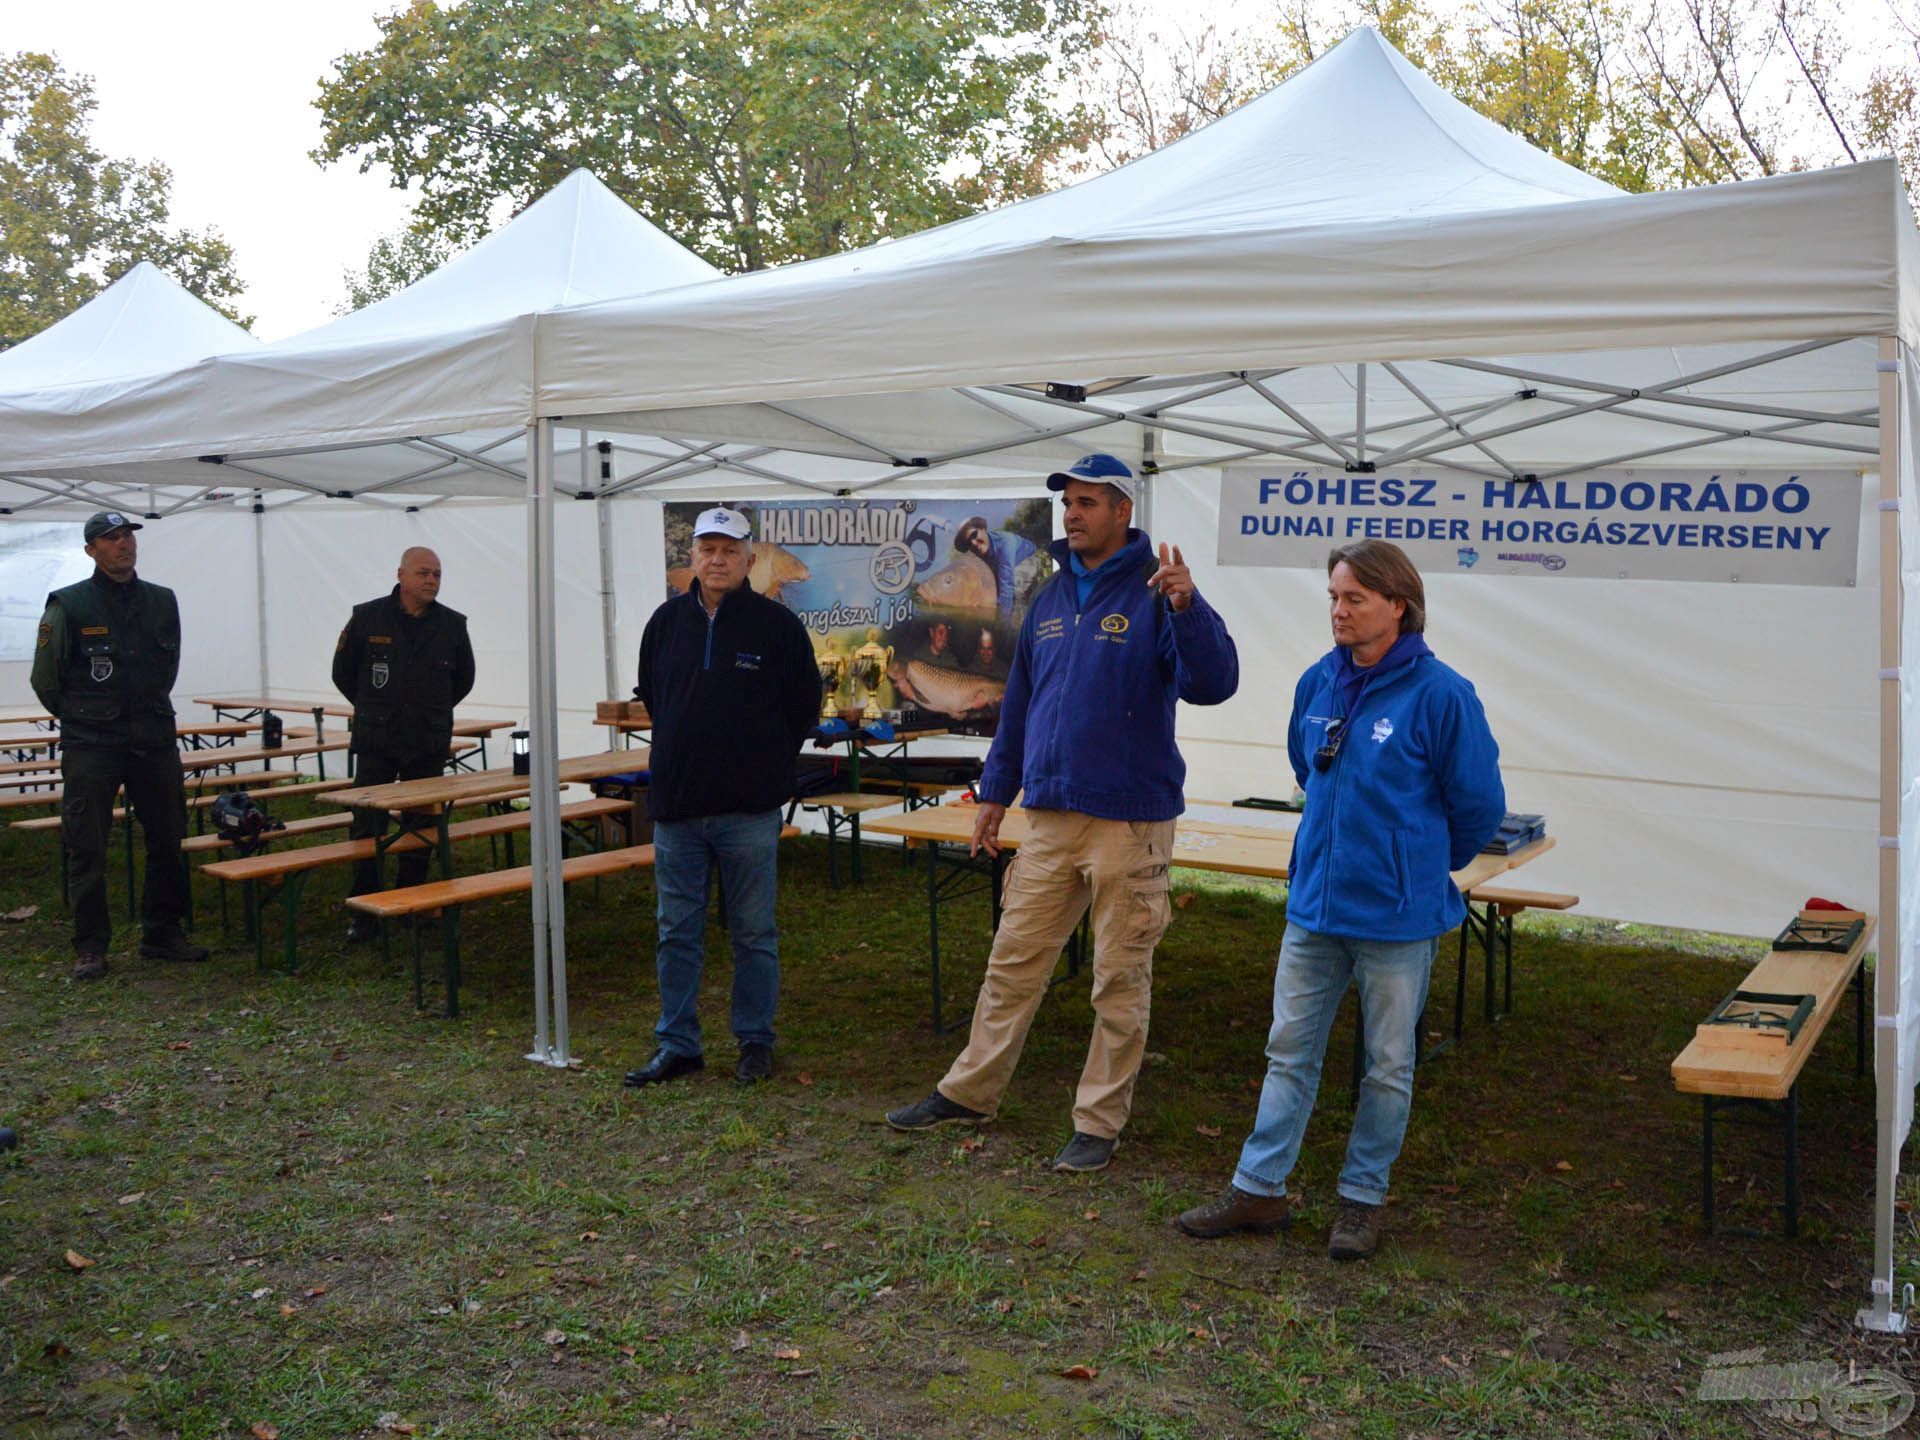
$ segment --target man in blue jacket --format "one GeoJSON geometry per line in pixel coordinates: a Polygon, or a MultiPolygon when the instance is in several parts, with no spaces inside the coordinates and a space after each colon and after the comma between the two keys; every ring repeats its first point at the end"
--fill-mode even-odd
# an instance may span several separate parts
{"type": "Polygon", "coordinates": [[[1358,985],[1365,1035],[1365,1070],[1338,1190],[1341,1202],[1328,1247],[1333,1260],[1365,1259],[1377,1248],[1390,1168],[1400,1151],[1410,1112],[1416,1036],[1438,938],[1461,924],[1465,905],[1449,874],[1469,863],[1498,829],[1506,810],[1497,749],[1472,684],[1435,658],[1424,639],[1424,587],[1412,562],[1392,543],[1364,539],[1331,552],[1328,590],[1335,647],[1305,673],[1296,687],[1288,736],[1290,761],[1307,799],[1291,857],[1287,926],[1277,966],[1266,1075],[1254,1125],[1225,1196],[1179,1215],[1178,1227],[1197,1238],[1284,1229],[1291,1209],[1285,1190],[1315,1098],[1330,1027],[1350,981],[1358,985]]]}
{"type": "Polygon", "coordinates": [[[888,1123],[901,1131],[984,1122],[996,1112],[1059,953],[1084,914],[1092,916],[1094,1032],[1076,1094],[1072,1137],[1053,1162],[1060,1171],[1094,1171],[1108,1165],[1127,1118],[1147,1035],[1153,951],[1169,920],[1168,866],[1186,771],[1174,735],[1175,702],[1221,704],[1238,688],[1237,653],[1220,616],[1199,596],[1179,551],[1162,544],[1156,564],[1149,537],[1130,527],[1135,482],[1128,466],[1109,454],[1092,454],[1048,478],[1049,489],[1063,493],[1065,539],[1051,547],[1059,571],[1033,599],[1016,643],[999,723],[981,781],[972,850],[999,854],[999,830],[1008,806],[1022,790],[1030,830],[1006,876],[1003,911],[965,1049],[927,1099],[888,1113],[888,1123]]]}
{"type": "Polygon", "coordinates": [[[777,850],[782,806],[792,793],[794,759],[815,720],[821,689],[810,641],[800,620],[784,606],[755,592],[747,579],[754,555],[747,517],[723,507],[700,512],[693,525],[691,587],[658,607],[643,633],[635,692],[652,717],[649,799],[653,816],[658,933],[656,959],[661,1005],[653,1059],[624,1078],[629,1087],[674,1080],[704,1067],[698,1005],[709,878],[717,866],[725,896],[733,954],[732,1027],[740,1048],[735,1079],[751,1085],[771,1076],[779,971],[775,907],[777,850]]]}

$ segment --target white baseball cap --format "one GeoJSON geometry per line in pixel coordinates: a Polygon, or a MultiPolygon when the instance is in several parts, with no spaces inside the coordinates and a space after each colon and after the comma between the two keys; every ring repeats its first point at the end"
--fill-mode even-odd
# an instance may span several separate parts
{"type": "Polygon", "coordinates": [[[694,523],[692,533],[695,538],[705,535],[715,534],[737,539],[749,539],[752,533],[751,523],[745,515],[740,512],[722,506],[708,509],[700,513],[694,523]]]}

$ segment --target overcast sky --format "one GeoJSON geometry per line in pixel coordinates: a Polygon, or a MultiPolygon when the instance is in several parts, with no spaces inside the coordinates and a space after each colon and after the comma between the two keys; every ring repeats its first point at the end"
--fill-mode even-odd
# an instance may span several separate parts
{"type": "Polygon", "coordinates": [[[343,296],[342,271],[363,261],[372,240],[405,224],[409,203],[381,171],[362,175],[352,162],[322,169],[306,157],[319,138],[319,118],[311,103],[334,57],[375,41],[373,15],[394,7],[379,0],[302,0],[296,5],[244,0],[138,0],[70,0],[63,4],[0,2],[0,51],[54,51],[68,70],[92,75],[96,84],[95,143],[110,156],[163,161],[174,174],[174,223],[217,227],[233,245],[247,291],[240,308],[257,316],[256,334],[271,341],[327,321],[343,296]]]}

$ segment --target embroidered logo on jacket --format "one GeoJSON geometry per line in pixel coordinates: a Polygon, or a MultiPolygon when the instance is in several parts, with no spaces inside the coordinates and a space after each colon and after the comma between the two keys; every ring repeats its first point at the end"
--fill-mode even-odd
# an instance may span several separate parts
{"type": "Polygon", "coordinates": [[[1116,635],[1125,634],[1130,626],[1127,617],[1123,614],[1116,612],[1103,617],[1100,623],[1100,627],[1103,632],[1116,635]]]}
{"type": "Polygon", "coordinates": [[[1384,743],[1394,732],[1394,728],[1390,719],[1383,717],[1375,722],[1372,731],[1371,738],[1376,743],[1384,743]]]}
{"type": "Polygon", "coordinates": [[[390,665],[386,662],[374,662],[371,667],[371,677],[372,685],[377,689],[385,688],[390,678],[390,665]]]}
{"type": "Polygon", "coordinates": [[[96,656],[91,659],[90,670],[91,679],[102,684],[113,675],[113,662],[111,658],[106,656],[96,656]]]}

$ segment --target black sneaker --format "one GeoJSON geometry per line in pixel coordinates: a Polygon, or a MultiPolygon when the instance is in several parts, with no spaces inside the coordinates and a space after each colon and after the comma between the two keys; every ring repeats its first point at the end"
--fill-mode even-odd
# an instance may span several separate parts
{"type": "Polygon", "coordinates": [[[76,981],[92,981],[105,978],[109,971],[108,959],[104,953],[81,952],[76,954],[71,978],[76,981]]]}
{"type": "Polygon", "coordinates": [[[773,1051],[770,1045],[755,1043],[744,1043],[741,1047],[735,1074],[736,1081],[747,1085],[756,1084],[770,1079],[773,1072],[773,1051]]]}
{"type": "Polygon", "coordinates": [[[1107,1138],[1076,1131],[1054,1160],[1051,1168],[1057,1171],[1077,1173],[1093,1172],[1106,1168],[1111,1161],[1118,1142],[1117,1137],[1107,1138]]]}
{"type": "Polygon", "coordinates": [[[658,1049],[646,1066],[627,1073],[623,1083],[628,1087],[640,1087],[652,1084],[667,1082],[704,1069],[704,1058],[698,1055],[686,1055],[663,1048],[658,1049]]]}
{"type": "Polygon", "coordinates": [[[922,1101],[888,1112],[885,1117],[887,1124],[899,1131],[922,1131],[950,1124],[978,1126],[988,1118],[984,1113],[975,1111],[951,1101],[936,1090],[922,1101]]]}
{"type": "Polygon", "coordinates": [[[143,937],[140,948],[140,957],[186,963],[206,962],[210,957],[209,949],[193,943],[176,925],[148,932],[143,937]]]}
{"type": "Polygon", "coordinates": [[[1370,1258],[1377,1248],[1381,1235],[1383,1206],[1343,1198],[1330,1237],[1328,1251],[1329,1258],[1339,1262],[1370,1258]]]}

